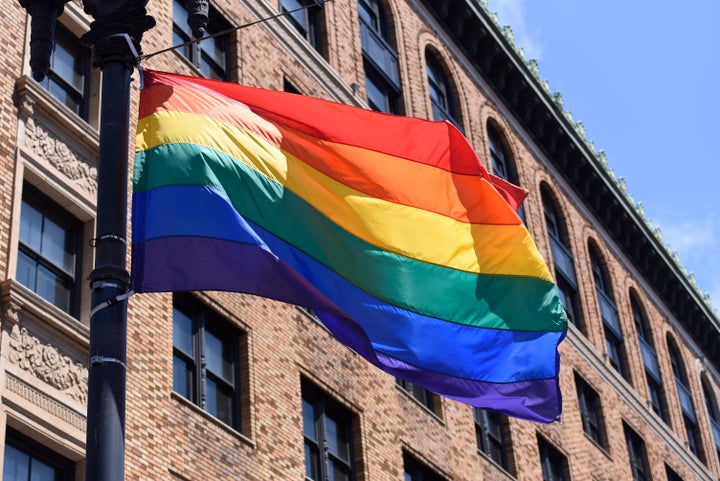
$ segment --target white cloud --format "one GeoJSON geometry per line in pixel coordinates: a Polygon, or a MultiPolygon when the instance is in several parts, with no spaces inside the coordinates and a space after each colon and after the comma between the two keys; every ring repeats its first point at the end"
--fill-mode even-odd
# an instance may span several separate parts
{"type": "Polygon", "coordinates": [[[526,20],[527,12],[525,0],[488,0],[488,6],[490,11],[495,11],[498,15],[501,25],[509,24],[512,28],[516,45],[523,49],[527,58],[540,60],[543,52],[543,45],[541,40],[539,31],[529,31],[526,20]]]}
{"type": "Polygon", "coordinates": [[[682,263],[688,271],[693,273],[702,291],[709,293],[714,307],[720,308],[720,257],[720,217],[714,213],[710,213],[703,218],[693,219],[684,219],[680,221],[665,220],[658,222],[661,228],[663,239],[670,248],[677,251],[682,263]]]}

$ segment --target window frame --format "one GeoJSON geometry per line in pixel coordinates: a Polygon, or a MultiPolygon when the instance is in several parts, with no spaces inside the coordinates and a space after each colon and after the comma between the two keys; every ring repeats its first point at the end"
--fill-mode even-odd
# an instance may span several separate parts
{"type": "MultiPolygon", "coordinates": [[[[74,481],[76,467],[75,462],[61,455],[47,447],[14,429],[9,427],[6,431],[4,463],[7,463],[7,450],[8,446],[21,452],[27,456],[30,463],[34,459],[52,468],[55,472],[54,481],[74,481]]],[[[31,468],[32,464],[29,465],[28,475],[31,479],[32,473],[31,468]]],[[[8,475],[5,469],[3,469],[3,481],[8,475]]]]}
{"type": "Polygon", "coordinates": [[[244,425],[242,417],[243,373],[242,364],[243,358],[242,353],[243,347],[241,341],[245,333],[202,302],[186,294],[174,294],[173,299],[173,392],[195,405],[211,416],[240,433],[244,425]],[[232,363],[231,368],[232,379],[229,380],[208,368],[208,357],[207,334],[211,334],[223,343],[223,349],[227,346],[228,350],[227,355],[232,363]],[[208,381],[214,383],[218,386],[217,390],[225,392],[231,404],[229,412],[230,419],[225,418],[218,413],[213,413],[208,407],[208,381]],[[175,338],[176,320],[175,314],[176,310],[190,320],[192,353],[187,353],[177,346],[175,338]],[[176,358],[185,363],[186,369],[185,373],[188,384],[188,396],[177,390],[175,383],[176,368],[175,363],[176,358]]]}
{"type": "Polygon", "coordinates": [[[23,207],[26,204],[42,215],[42,224],[40,236],[42,241],[46,220],[50,220],[63,229],[65,235],[70,237],[68,245],[74,258],[72,272],[69,272],[23,241],[20,230],[17,247],[18,251],[15,277],[20,283],[45,300],[72,316],[77,318],[80,310],[81,283],[78,278],[82,272],[82,257],[83,223],[63,208],[55,201],[28,182],[23,182],[20,215],[22,227],[23,207]],[[37,291],[38,271],[42,267],[63,281],[68,287],[68,305],[66,309],[47,298],[37,291]],[[21,254],[34,263],[34,273],[35,286],[31,287],[18,279],[18,273],[21,254]]]}
{"type": "Polygon", "coordinates": [[[569,481],[569,469],[567,457],[551,444],[538,435],[538,449],[543,481],[569,481]]]}
{"type": "Polygon", "coordinates": [[[623,428],[630,467],[634,481],[650,481],[652,477],[649,464],[644,440],[631,428],[627,424],[623,422],[623,428]]]}
{"type": "Polygon", "coordinates": [[[595,443],[602,448],[606,448],[607,443],[603,421],[603,415],[601,398],[595,389],[586,381],[575,372],[576,393],[578,397],[578,401],[584,433],[595,443]]]}
{"type": "Polygon", "coordinates": [[[506,471],[510,473],[510,464],[511,442],[507,417],[495,412],[478,408],[473,408],[473,412],[478,450],[485,454],[489,458],[506,471]]]}
{"type": "Polygon", "coordinates": [[[286,2],[291,0],[280,0],[278,6],[280,11],[295,31],[309,43],[316,51],[322,55],[324,54],[325,43],[323,40],[323,16],[324,10],[323,5],[314,0],[293,0],[305,8],[302,10],[296,10],[299,7],[288,6],[286,2]],[[303,12],[304,22],[298,21],[295,14],[303,12]],[[294,10],[294,13],[287,13],[294,10]]]}
{"type": "Polygon", "coordinates": [[[425,62],[426,78],[429,98],[432,108],[432,120],[437,121],[446,120],[454,124],[458,129],[462,130],[461,124],[456,114],[457,108],[452,86],[443,66],[436,54],[427,49],[425,51],[425,62]]]}
{"type": "Polygon", "coordinates": [[[305,450],[305,480],[321,481],[328,478],[331,467],[340,466],[342,470],[350,481],[354,481],[356,477],[355,429],[354,424],[355,414],[309,381],[301,379],[301,388],[303,442],[305,450]],[[331,419],[337,426],[342,428],[346,442],[347,460],[343,459],[329,448],[330,443],[328,439],[327,426],[327,419],[331,419]],[[312,408],[314,439],[308,437],[307,433],[305,403],[309,404],[312,408]],[[317,475],[317,478],[307,474],[310,465],[314,471],[309,474],[317,475]],[[308,460],[309,453],[313,456],[308,460]]]}
{"type": "Polygon", "coordinates": [[[91,77],[91,50],[83,45],[75,34],[61,23],[57,21],[52,51],[50,55],[50,65],[44,79],[38,83],[51,94],[51,96],[85,121],[89,122],[89,97],[91,77]],[[70,45],[73,51],[69,52],[74,60],[79,62],[79,72],[74,72],[81,75],[81,85],[80,90],[70,81],[58,73],[55,67],[56,53],[61,44],[70,45]],[[77,109],[70,105],[55,94],[51,89],[51,82],[55,83],[64,93],[76,100],[77,109]]]}
{"type": "MultiPolygon", "coordinates": [[[[211,5],[208,12],[209,22],[205,32],[205,36],[199,41],[184,46],[179,52],[186,59],[206,78],[227,81],[231,79],[232,62],[231,51],[231,40],[228,34],[209,39],[208,35],[231,29],[231,24],[218,10],[211,5]],[[210,41],[220,46],[219,50],[221,54],[224,65],[220,65],[217,59],[204,47],[210,41]],[[208,73],[221,73],[218,75],[208,75],[208,73]]],[[[185,43],[195,40],[186,19],[188,14],[184,4],[178,0],[173,0],[173,12],[172,33],[174,42],[185,43]],[[181,12],[175,12],[176,7],[181,8],[181,12]],[[179,17],[182,17],[182,22],[179,17]]]]}
{"type": "Polygon", "coordinates": [[[404,481],[447,481],[444,477],[413,456],[403,450],[403,465],[404,481]]]}
{"type": "Polygon", "coordinates": [[[392,64],[392,73],[399,77],[398,56],[396,49],[392,45],[391,33],[384,6],[379,0],[358,0],[358,18],[360,24],[366,99],[371,109],[381,112],[398,115],[402,113],[402,109],[400,100],[402,93],[398,78],[394,79],[390,71],[392,64]],[[375,91],[378,95],[370,95],[375,91]],[[370,17],[369,21],[366,17],[370,17]]]}
{"type": "Polygon", "coordinates": [[[438,395],[414,383],[395,377],[396,385],[403,391],[421,405],[437,416],[439,416],[439,399],[438,395]]]}
{"type": "Polygon", "coordinates": [[[582,311],[580,306],[579,293],[576,279],[571,279],[564,273],[559,260],[555,258],[553,244],[566,256],[573,270],[572,275],[577,276],[573,255],[570,249],[566,229],[559,216],[557,206],[547,187],[541,185],[541,201],[543,209],[543,217],[550,244],[551,253],[553,260],[553,270],[555,274],[555,282],[560,292],[562,303],[570,322],[576,327],[582,331],[582,311]]]}

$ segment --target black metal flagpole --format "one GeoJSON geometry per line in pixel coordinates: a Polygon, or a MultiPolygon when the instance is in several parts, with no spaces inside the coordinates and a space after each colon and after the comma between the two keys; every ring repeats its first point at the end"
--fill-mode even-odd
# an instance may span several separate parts
{"type": "MultiPolygon", "coordinates": [[[[102,69],[100,136],[98,167],[98,188],[95,248],[95,267],[90,276],[92,295],[91,305],[86,449],[86,481],[123,481],[124,474],[127,314],[127,297],[130,287],[130,277],[126,269],[126,243],[130,93],[131,74],[139,59],[142,35],[155,25],[155,20],[146,14],[147,0],[83,0],[84,10],[94,18],[89,32],[81,39],[93,47],[93,66],[102,69]]],[[[50,66],[49,60],[53,49],[56,19],[62,12],[68,0],[18,0],[31,16],[31,65],[33,78],[41,82],[50,66]]],[[[188,22],[196,38],[202,37],[208,22],[209,0],[186,0],[188,22]]]]}

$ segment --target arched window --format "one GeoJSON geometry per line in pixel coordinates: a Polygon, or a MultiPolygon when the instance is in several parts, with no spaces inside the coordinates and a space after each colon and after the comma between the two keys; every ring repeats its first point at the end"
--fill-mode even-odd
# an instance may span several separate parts
{"type": "Polygon", "coordinates": [[[541,189],[541,196],[546,226],[548,232],[553,261],[556,282],[561,299],[571,323],[581,329],[581,313],[579,307],[578,290],[573,257],[569,247],[568,238],[555,204],[547,187],[543,185],[541,189]]]}
{"type": "Polygon", "coordinates": [[[630,299],[633,318],[642,355],[645,371],[648,390],[648,401],[652,410],[664,421],[667,422],[667,414],[665,394],[663,387],[661,374],[649,324],[646,317],[634,292],[630,292],[630,299]]]}
{"type": "Polygon", "coordinates": [[[401,90],[398,60],[398,55],[394,47],[385,9],[379,0],[358,0],[358,10],[364,66],[366,93],[368,105],[374,110],[397,114],[401,114],[401,90]]]}
{"type": "Polygon", "coordinates": [[[627,365],[626,356],[621,326],[617,308],[614,300],[610,282],[606,270],[605,270],[595,247],[590,243],[588,248],[591,265],[597,298],[603,323],[606,349],[606,353],[612,367],[618,371],[625,379],[629,379],[629,370],[627,365]]]}
{"type": "MultiPolygon", "coordinates": [[[[492,172],[494,175],[514,184],[519,186],[518,176],[513,161],[506,148],[501,135],[495,127],[488,121],[487,128],[492,172]]],[[[517,213],[525,223],[525,212],[522,204],[517,210],[517,213]]]]}
{"type": "Polygon", "coordinates": [[[704,460],[700,435],[694,405],[689,387],[687,375],[683,361],[676,344],[674,340],[668,334],[667,341],[668,353],[676,383],[677,392],[681,407],[688,445],[690,449],[699,459],[704,460]]]}
{"type": "Polygon", "coordinates": [[[429,93],[432,106],[433,120],[448,120],[460,128],[460,124],[456,115],[455,101],[450,83],[438,59],[430,50],[426,49],[426,67],[428,78],[429,93]]]}
{"type": "Polygon", "coordinates": [[[703,395],[711,426],[715,448],[718,457],[720,460],[720,410],[715,392],[704,373],[701,377],[703,395]]]}

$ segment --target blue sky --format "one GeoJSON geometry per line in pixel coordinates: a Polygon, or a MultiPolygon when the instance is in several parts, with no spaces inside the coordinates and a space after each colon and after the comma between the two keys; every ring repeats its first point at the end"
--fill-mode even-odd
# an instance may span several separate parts
{"type": "Polygon", "coordinates": [[[596,2],[573,0],[488,0],[489,10],[498,13],[500,24],[512,26],[516,45],[521,46],[527,59],[538,59],[541,76],[549,82],[551,89],[562,93],[566,110],[583,123],[589,140],[606,152],[609,166],[618,177],[623,177],[633,198],[642,203],[647,218],[661,229],[663,241],[679,254],[682,265],[694,275],[702,291],[710,294],[715,310],[720,309],[720,153],[718,146],[720,138],[720,0],[688,0],[684,2],[665,0],[607,0],[596,2]]]}

